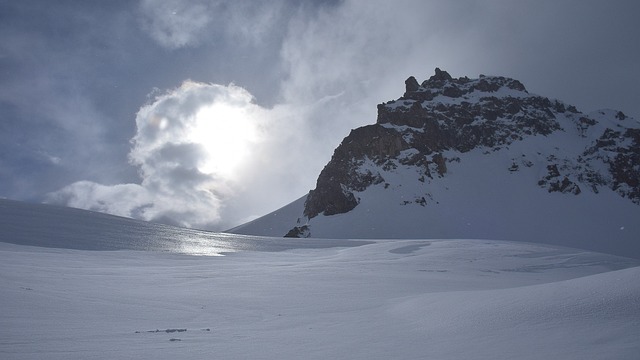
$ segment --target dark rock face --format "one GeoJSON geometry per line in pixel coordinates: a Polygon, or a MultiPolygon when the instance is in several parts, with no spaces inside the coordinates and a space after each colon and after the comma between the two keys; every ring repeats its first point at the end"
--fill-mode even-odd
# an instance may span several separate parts
{"type": "MultiPolygon", "coordinates": [[[[546,168],[546,174],[537,180],[537,185],[551,192],[579,195],[586,190],[597,193],[602,187],[607,187],[640,205],[640,128],[636,124],[630,127],[606,128],[595,119],[580,113],[575,107],[543,97],[529,94],[523,84],[516,80],[497,76],[482,76],[478,79],[455,78],[436,67],[435,74],[421,84],[412,76],[405,81],[406,91],[399,99],[378,105],[377,123],[353,130],[336,149],[330,161],[319,175],[315,189],[310,192],[305,203],[304,216],[310,219],[319,215],[333,215],[352,211],[359,203],[358,193],[371,186],[384,183],[385,188],[391,185],[384,179],[385,171],[401,166],[409,166],[416,170],[422,183],[437,177],[446,177],[448,162],[461,161],[459,157],[448,159],[442,154],[456,152],[461,154],[481,148],[485,154],[505,148],[516,142],[535,137],[546,137],[559,132],[572,133],[583,142],[594,141],[576,158],[538,154],[534,161],[546,168]],[[599,164],[605,164],[609,172],[603,173],[599,164]]],[[[508,170],[511,174],[535,165],[530,159],[514,159],[508,170]]],[[[633,121],[621,112],[606,114],[606,119],[628,124],[633,121]]],[[[431,200],[429,193],[414,200],[404,200],[404,205],[415,204],[427,207],[431,200]]],[[[287,236],[305,237],[309,235],[309,228],[305,226],[293,228],[287,236]]]]}
{"type": "Polygon", "coordinates": [[[377,184],[384,181],[380,176],[366,171],[358,171],[358,165],[361,165],[365,157],[380,165],[390,158],[398,156],[402,150],[407,149],[408,145],[399,133],[393,130],[385,128],[379,125],[369,125],[351,131],[335,151],[331,160],[322,171],[317,181],[316,189],[310,192],[305,205],[304,215],[311,219],[321,213],[325,215],[333,215],[349,211],[357,206],[358,200],[352,191],[361,191],[373,184],[377,184]]]}
{"type": "Polygon", "coordinates": [[[405,82],[406,90],[407,94],[409,92],[414,92],[418,90],[420,85],[419,84],[415,78],[416,77],[410,76],[405,82]]]}

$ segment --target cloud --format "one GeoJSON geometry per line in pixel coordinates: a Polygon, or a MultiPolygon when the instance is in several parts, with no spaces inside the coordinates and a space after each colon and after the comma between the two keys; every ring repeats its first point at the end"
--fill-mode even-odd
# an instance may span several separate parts
{"type": "Polygon", "coordinates": [[[318,139],[312,140],[312,135],[305,130],[309,114],[318,109],[314,106],[295,106],[281,104],[268,109],[256,104],[252,95],[245,89],[234,84],[222,85],[186,81],[179,87],[157,96],[148,104],[140,108],[136,117],[136,134],[131,140],[130,163],[138,169],[140,183],[107,185],[89,181],[78,181],[47,195],[46,202],[105,212],[123,216],[189,227],[218,230],[224,230],[264,214],[295,199],[308,191],[313,184],[300,179],[314,179],[320,165],[314,159],[318,139]]]}
{"type": "Polygon", "coordinates": [[[283,0],[265,2],[192,0],[194,1],[170,0],[142,0],[139,7],[139,23],[141,28],[155,41],[163,47],[173,50],[185,47],[193,47],[207,43],[225,42],[233,39],[237,44],[260,45],[262,41],[276,31],[275,25],[284,20],[287,15],[287,11],[292,5],[283,0]]]}
{"type": "Polygon", "coordinates": [[[226,86],[186,81],[179,87],[159,96],[151,103],[142,107],[136,117],[137,132],[132,141],[132,147],[129,155],[130,163],[138,168],[141,179],[141,184],[123,184],[108,186],[86,181],[77,182],[49,195],[47,201],[154,221],[167,222],[183,226],[206,228],[214,226],[221,221],[220,213],[225,202],[236,196],[242,174],[250,164],[249,153],[260,147],[262,132],[267,120],[265,109],[253,103],[253,97],[244,89],[233,84],[226,86]]]}
{"type": "Polygon", "coordinates": [[[57,204],[64,204],[68,206],[107,213],[120,216],[136,218],[140,216],[145,207],[152,206],[153,199],[149,193],[142,187],[136,184],[121,184],[110,186],[103,185],[88,181],[79,181],[65,187],[57,192],[51,193],[48,196],[47,202],[57,204]],[[126,199],[126,201],[114,201],[114,199],[126,199]]]}
{"type": "Polygon", "coordinates": [[[230,3],[226,13],[228,23],[225,28],[227,33],[233,38],[252,45],[260,46],[263,41],[271,36],[278,30],[276,26],[286,19],[286,4],[282,1],[257,2],[243,1],[235,1],[230,3]]]}
{"type": "Polygon", "coordinates": [[[187,2],[179,0],[142,0],[140,4],[140,10],[142,15],[140,19],[141,27],[156,41],[161,45],[170,49],[175,49],[187,46],[197,45],[199,38],[212,20],[210,16],[211,10],[214,7],[215,3],[210,4],[203,1],[198,2],[194,1],[187,2]]]}

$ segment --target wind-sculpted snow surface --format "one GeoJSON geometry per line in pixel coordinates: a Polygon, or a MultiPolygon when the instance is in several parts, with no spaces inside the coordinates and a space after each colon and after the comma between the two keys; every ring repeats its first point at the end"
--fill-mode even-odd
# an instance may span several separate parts
{"type": "Polygon", "coordinates": [[[636,359],[640,349],[636,334],[640,333],[640,269],[638,260],[573,249],[535,244],[482,240],[381,240],[361,241],[270,238],[196,232],[188,229],[164,227],[86,211],[0,200],[0,358],[10,360],[51,359],[342,359],[565,359],[636,359]],[[216,254],[234,252],[225,256],[192,256],[216,254]]]}
{"type": "Polygon", "coordinates": [[[444,71],[436,69],[436,74],[420,84],[412,77],[406,81],[406,92],[401,98],[378,105],[377,123],[352,130],[336,149],[330,161],[319,175],[316,186],[304,199],[304,206],[300,211],[298,202],[253,222],[230,230],[242,234],[334,238],[483,238],[541,242],[578,247],[640,258],[640,159],[640,123],[618,111],[604,110],[586,114],[560,101],[529,93],[520,81],[498,76],[481,76],[477,79],[453,78],[444,71]],[[285,216],[289,216],[288,227],[283,226],[285,216]]]}
{"type": "Polygon", "coordinates": [[[0,358],[5,359],[289,359],[565,359],[636,359],[640,349],[636,334],[640,333],[640,268],[635,260],[570,249],[510,242],[467,240],[382,240],[362,246],[345,248],[301,249],[278,252],[242,251],[221,258],[141,251],[93,251],[46,248],[0,243],[0,358]]]}

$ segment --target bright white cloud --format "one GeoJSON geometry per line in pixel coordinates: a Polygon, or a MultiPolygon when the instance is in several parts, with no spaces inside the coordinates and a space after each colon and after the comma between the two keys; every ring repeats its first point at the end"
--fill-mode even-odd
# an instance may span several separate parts
{"type": "Polygon", "coordinates": [[[179,87],[157,97],[150,103],[140,108],[136,118],[137,131],[131,142],[130,163],[138,168],[141,180],[140,184],[105,185],[87,181],[76,182],[48,195],[48,202],[115,214],[123,216],[190,227],[223,230],[264,214],[306,193],[312,186],[321,165],[314,150],[320,140],[305,129],[310,115],[319,109],[318,105],[306,106],[278,105],[270,109],[257,105],[249,91],[232,84],[226,86],[186,81],[179,87]]]}
{"type": "Polygon", "coordinates": [[[134,146],[130,155],[131,162],[140,168],[143,179],[153,178],[163,165],[172,168],[176,166],[194,169],[205,175],[220,175],[230,179],[247,160],[250,153],[260,140],[264,127],[266,111],[254,103],[252,95],[242,88],[234,85],[225,86],[187,81],[182,86],[168,94],[158,97],[155,102],[140,109],[136,118],[137,134],[132,140],[134,146]]]}
{"type": "Polygon", "coordinates": [[[225,202],[235,197],[251,160],[252,153],[259,150],[268,120],[266,110],[253,103],[253,98],[246,90],[234,85],[224,86],[186,81],[182,86],[156,98],[154,102],[142,107],[136,117],[137,132],[132,141],[132,149],[129,155],[131,163],[137,167],[142,180],[140,184],[126,184],[107,186],[85,181],[74,183],[57,192],[49,195],[49,201],[87,209],[98,210],[120,215],[193,227],[211,227],[221,221],[220,213],[225,202]]]}

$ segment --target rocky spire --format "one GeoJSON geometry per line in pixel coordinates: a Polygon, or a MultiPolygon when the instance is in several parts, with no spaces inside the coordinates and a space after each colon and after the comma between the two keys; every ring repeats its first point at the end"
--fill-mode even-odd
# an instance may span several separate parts
{"type": "Polygon", "coordinates": [[[435,81],[445,81],[452,80],[452,79],[451,75],[447,72],[440,69],[441,68],[436,67],[435,70],[435,75],[431,76],[428,81],[430,82],[435,81]]]}
{"type": "Polygon", "coordinates": [[[418,90],[420,85],[414,76],[410,76],[405,82],[406,90],[407,94],[409,92],[414,92],[418,90]]]}

